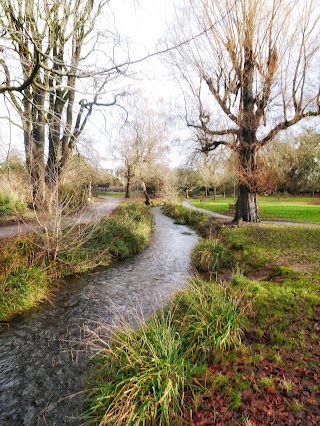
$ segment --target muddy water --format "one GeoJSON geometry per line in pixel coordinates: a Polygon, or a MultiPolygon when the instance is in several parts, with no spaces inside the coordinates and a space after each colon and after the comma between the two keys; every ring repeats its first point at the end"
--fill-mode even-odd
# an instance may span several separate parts
{"type": "Polygon", "coordinates": [[[110,323],[116,322],[120,315],[128,316],[130,312],[139,312],[139,316],[146,318],[174,292],[185,285],[190,272],[189,255],[198,238],[189,228],[173,224],[172,220],[162,215],[159,208],[154,208],[156,224],[152,245],[142,253],[134,257],[118,263],[106,270],[102,270],[70,280],[58,293],[53,300],[42,305],[0,329],[0,426],[77,425],[82,423],[75,418],[81,411],[81,392],[83,388],[84,372],[88,354],[76,351],[82,338],[82,326],[101,320],[110,323]]]}

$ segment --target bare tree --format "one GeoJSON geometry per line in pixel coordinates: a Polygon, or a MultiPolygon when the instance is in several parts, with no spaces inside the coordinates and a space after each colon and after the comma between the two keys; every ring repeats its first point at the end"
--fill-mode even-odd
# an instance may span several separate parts
{"type": "MultiPolygon", "coordinates": [[[[86,125],[95,105],[113,105],[117,99],[105,103],[102,99],[106,82],[119,73],[115,66],[114,49],[120,42],[111,31],[111,55],[104,54],[104,72],[100,73],[96,61],[95,50],[101,47],[100,40],[103,35],[95,30],[96,21],[103,8],[108,4],[109,0],[88,1],[82,0],[72,0],[54,1],[42,0],[35,2],[28,0],[0,0],[0,24],[5,35],[4,48],[12,53],[0,61],[6,78],[7,89],[1,91],[8,96],[19,115],[22,122],[26,160],[32,187],[33,202],[36,207],[50,209],[51,201],[71,157],[77,142],[86,125]],[[14,59],[18,60],[19,68],[15,73],[22,75],[22,83],[15,86],[15,91],[10,89],[16,77],[11,75],[10,65],[14,59]],[[88,101],[85,94],[79,95],[80,82],[83,78],[91,78],[91,94],[88,101]],[[90,57],[94,68],[90,67],[90,57]]],[[[85,90],[83,83],[81,90],[85,90]]]]}
{"type": "Polygon", "coordinates": [[[175,37],[192,40],[175,51],[175,63],[186,81],[197,103],[197,119],[188,113],[186,119],[188,126],[197,130],[202,151],[207,152],[213,150],[222,145],[229,147],[237,154],[239,167],[238,197],[234,220],[254,222],[259,221],[257,201],[257,156],[259,149],[272,140],[277,134],[304,119],[320,115],[320,94],[319,61],[320,33],[319,4],[313,0],[300,1],[282,0],[271,0],[267,2],[260,0],[185,0],[183,10],[179,12],[179,20],[175,37]]]}
{"type": "Polygon", "coordinates": [[[223,184],[225,180],[225,172],[226,154],[225,149],[219,149],[221,150],[216,150],[205,155],[198,156],[197,162],[198,170],[206,189],[213,188],[214,193],[213,196],[216,202],[216,196],[217,188],[223,184]]]}
{"type": "MultiPolygon", "coordinates": [[[[267,165],[267,168],[273,172],[275,184],[274,186],[275,190],[293,193],[305,192],[314,193],[320,190],[320,134],[310,129],[293,138],[286,137],[283,141],[275,140],[269,145],[264,153],[263,158],[267,165]]],[[[272,183],[272,178],[268,180],[272,183]]]]}
{"type": "Polygon", "coordinates": [[[188,163],[185,167],[181,167],[176,170],[177,180],[177,185],[180,191],[183,191],[185,194],[185,198],[188,199],[190,194],[193,190],[197,189],[201,186],[201,182],[200,177],[198,172],[194,166],[190,166],[188,163]]]}
{"type": "Polygon", "coordinates": [[[130,112],[128,121],[119,133],[118,140],[115,146],[115,152],[122,162],[123,166],[123,173],[126,183],[126,197],[129,198],[133,181],[139,183],[146,197],[146,203],[149,204],[149,195],[147,189],[147,183],[150,178],[155,175],[157,164],[164,162],[166,147],[165,143],[166,135],[166,122],[165,118],[160,111],[156,112],[146,104],[148,103],[144,101],[141,109],[136,106],[132,114],[133,118],[130,120],[130,112]]]}

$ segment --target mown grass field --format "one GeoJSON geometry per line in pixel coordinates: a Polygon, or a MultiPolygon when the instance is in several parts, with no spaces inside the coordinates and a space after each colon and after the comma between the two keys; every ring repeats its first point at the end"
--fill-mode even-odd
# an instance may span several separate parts
{"type": "Polygon", "coordinates": [[[105,192],[101,191],[100,193],[99,191],[99,195],[103,196],[116,197],[123,197],[125,196],[125,192],[115,192],[109,191],[105,192]]]}
{"type": "Polygon", "coordinates": [[[164,310],[158,313],[139,330],[128,327],[113,335],[113,341],[95,361],[88,389],[88,410],[83,415],[88,425],[125,425],[147,426],[197,425],[212,424],[220,426],[233,425],[251,426],[276,424],[280,426],[318,425],[320,418],[319,356],[320,350],[320,228],[304,228],[275,225],[251,225],[239,227],[226,227],[200,213],[175,206],[167,206],[165,210],[178,223],[189,224],[207,237],[194,248],[191,261],[202,274],[190,284],[189,288],[177,294],[164,310]]]}
{"type": "MultiPolygon", "coordinates": [[[[290,196],[286,198],[281,197],[277,198],[270,196],[260,196],[258,199],[259,212],[261,220],[274,220],[299,222],[316,223],[320,223],[320,197],[298,197],[290,196]]],[[[234,198],[230,197],[225,198],[219,197],[215,201],[209,197],[205,202],[201,202],[200,199],[191,199],[189,200],[192,205],[219,213],[232,214],[229,210],[229,204],[234,204],[235,202],[234,198]]]]}

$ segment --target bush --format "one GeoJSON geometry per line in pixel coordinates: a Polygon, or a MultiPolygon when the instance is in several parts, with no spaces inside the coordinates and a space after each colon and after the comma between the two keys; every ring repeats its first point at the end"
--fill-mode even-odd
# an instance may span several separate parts
{"type": "Polygon", "coordinates": [[[65,184],[59,186],[59,204],[63,210],[65,214],[75,213],[83,209],[87,205],[88,201],[88,195],[87,191],[84,186],[69,185],[65,184]]]}
{"type": "Polygon", "coordinates": [[[220,272],[222,268],[226,267],[230,267],[232,264],[232,259],[230,254],[225,248],[218,240],[212,239],[205,239],[207,240],[200,241],[194,248],[191,255],[191,260],[192,264],[198,271],[207,272],[220,272]]]}
{"type": "Polygon", "coordinates": [[[7,195],[3,194],[0,193],[0,214],[7,215],[13,214],[22,211],[26,208],[26,204],[22,202],[15,200],[14,200],[7,195]]]}

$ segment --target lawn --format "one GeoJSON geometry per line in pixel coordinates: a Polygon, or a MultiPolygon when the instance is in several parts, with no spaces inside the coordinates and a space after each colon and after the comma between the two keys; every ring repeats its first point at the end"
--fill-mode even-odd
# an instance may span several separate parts
{"type": "MultiPolygon", "coordinates": [[[[276,198],[272,196],[260,196],[258,199],[259,211],[261,220],[274,220],[300,222],[316,223],[320,223],[320,197],[300,197],[290,196],[285,199],[283,198],[276,198]]],[[[234,204],[235,202],[234,198],[230,197],[224,198],[220,197],[215,200],[208,198],[204,203],[197,199],[189,200],[192,205],[219,213],[232,214],[229,210],[229,204],[234,204]]]]}
{"type": "Polygon", "coordinates": [[[125,192],[114,192],[110,191],[106,192],[102,191],[100,191],[99,190],[98,195],[112,197],[123,197],[125,196],[125,192]]]}
{"type": "Polygon", "coordinates": [[[318,401],[320,396],[318,355],[320,350],[319,342],[320,284],[320,229],[288,227],[269,225],[261,225],[238,228],[224,228],[220,236],[221,241],[233,255],[235,264],[239,271],[231,275],[230,282],[233,289],[239,296],[244,292],[248,305],[248,321],[242,346],[227,353],[217,353],[215,361],[209,367],[211,387],[204,393],[198,410],[193,416],[192,425],[210,424],[215,418],[215,425],[267,425],[271,424],[284,425],[318,425],[320,420],[320,411],[318,401]]]}

